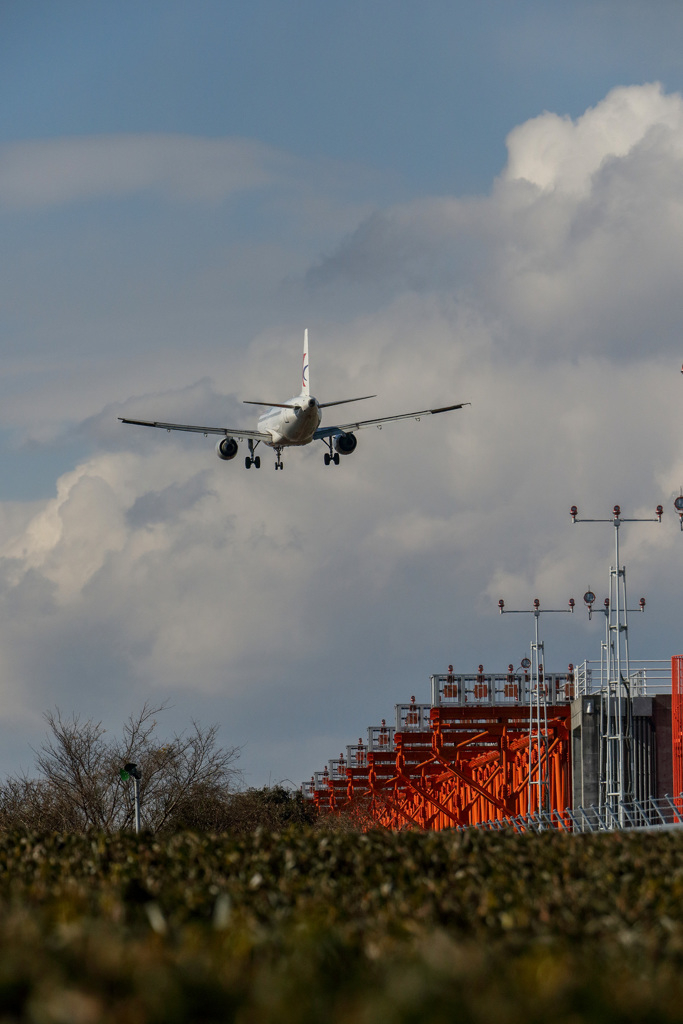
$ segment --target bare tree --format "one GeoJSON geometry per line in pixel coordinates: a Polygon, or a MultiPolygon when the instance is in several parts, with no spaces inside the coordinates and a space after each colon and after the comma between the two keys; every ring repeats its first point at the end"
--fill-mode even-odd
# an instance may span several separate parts
{"type": "Polygon", "coordinates": [[[8,779],[0,788],[0,830],[16,829],[45,832],[61,832],[80,831],[80,818],[75,808],[45,781],[21,777],[8,779]]]}
{"type": "Polygon", "coordinates": [[[41,778],[37,780],[10,777],[0,790],[0,826],[9,827],[10,822],[23,827],[77,831],[95,830],[109,832],[133,827],[134,807],[132,787],[120,779],[120,769],[129,762],[137,762],[142,772],[140,786],[143,826],[155,831],[173,827],[179,812],[193,803],[215,809],[217,802],[224,801],[241,774],[236,765],[240,752],[238,747],[220,748],[217,744],[218,726],[204,727],[194,721],[190,730],[164,742],[156,740],[157,716],[169,706],[166,702],[156,705],[146,702],[139,713],[130,717],[124,725],[122,738],[109,740],[101,723],[75,715],[65,719],[58,708],[44,714],[50,732],[36,753],[35,762],[41,778]]]}

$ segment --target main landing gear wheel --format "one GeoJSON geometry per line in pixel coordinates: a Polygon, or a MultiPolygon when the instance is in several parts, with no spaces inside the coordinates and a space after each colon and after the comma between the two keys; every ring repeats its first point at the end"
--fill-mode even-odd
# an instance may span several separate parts
{"type": "Polygon", "coordinates": [[[254,456],[254,448],[261,442],[258,440],[254,441],[253,439],[248,439],[248,445],[250,454],[245,457],[245,468],[248,469],[253,465],[256,469],[260,468],[260,456],[254,456]]]}
{"type": "Polygon", "coordinates": [[[248,445],[250,454],[245,457],[245,468],[248,469],[253,465],[256,469],[260,468],[260,456],[254,456],[254,448],[261,442],[258,440],[254,441],[253,439],[248,439],[248,445]]]}
{"type": "Polygon", "coordinates": [[[327,467],[332,463],[336,465],[340,465],[340,451],[333,451],[333,446],[339,444],[341,448],[341,452],[345,454],[354,450],[355,446],[355,438],[353,434],[343,435],[335,441],[334,437],[326,438],[322,438],[323,442],[327,446],[327,450],[324,454],[324,463],[327,467]],[[348,443],[348,438],[353,438],[353,443],[348,443]]]}

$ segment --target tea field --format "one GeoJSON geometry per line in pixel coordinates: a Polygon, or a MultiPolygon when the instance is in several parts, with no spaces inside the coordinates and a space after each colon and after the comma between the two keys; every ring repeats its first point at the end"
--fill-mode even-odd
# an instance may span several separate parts
{"type": "Polygon", "coordinates": [[[238,838],[181,833],[170,836],[0,834],[0,1024],[24,1020],[40,1024],[164,1024],[229,1021],[245,1024],[444,1024],[452,1022],[646,1022],[683,1020],[683,831],[568,836],[559,834],[330,832],[295,829],[279,834],[257,832],[238,838]]]}

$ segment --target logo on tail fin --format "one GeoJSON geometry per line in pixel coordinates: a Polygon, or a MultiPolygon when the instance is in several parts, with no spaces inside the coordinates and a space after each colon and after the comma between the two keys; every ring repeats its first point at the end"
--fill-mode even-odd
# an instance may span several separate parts
{"type": "Polygon", "coordinates": [[[308,329],[306,328],[304,332],[303,360],[302,381],[302,395],[309,395],[309,366],[308,343],[308,329]]]}

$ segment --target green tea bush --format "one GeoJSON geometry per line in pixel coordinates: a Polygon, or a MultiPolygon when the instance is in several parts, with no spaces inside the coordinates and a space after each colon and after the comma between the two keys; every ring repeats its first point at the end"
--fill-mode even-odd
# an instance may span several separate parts
{"type": "Polygon", "coordinates": [[[164,835],[0,834],[0,1021],[116,1022],[233,1021],[248,1024],[479,1022],[679,1021],[683,1013],[683,831],[568,836],[564,834],[325,832],[298,826],[277,834],[260,830],[248,835],[216,836],[189,832],[164,835]]]}

